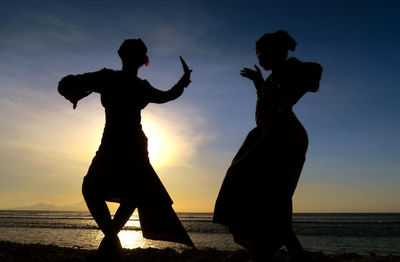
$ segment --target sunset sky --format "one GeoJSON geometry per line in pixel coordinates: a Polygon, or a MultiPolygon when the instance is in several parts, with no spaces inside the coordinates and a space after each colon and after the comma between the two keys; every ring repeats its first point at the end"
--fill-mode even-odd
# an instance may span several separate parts
{"type": "MultiPolygon", "coordinates": [[[[149,138],[151,158],[157,172],[174,201],[176,211],[212,211],[221,184],[231,160],[247,134],[255,126],[254,115],[256,94],[252,83],[239,75],[241,68],[256,65],[255,41],[265,33],[285,29],[292,35],[298,44],[293,55],[301,60],[319,62],[324,69],[319,92],[307,94],[295,107],[294,111],[308,132],[310,142],[305,165],[294,198],[294,212],[400,212],[400,67],[400,3],[396,1],[136,1],[86,1],[9,1],[2,1],[0,15],[0,210],[43,202],[59,205],[67,205],[83,201],[81,190],[82,180],[99,145],[104,124],[104,112],[97,93],[79,101],[76,111],[57,91],[58,81],[65,75],[96,71],[103,68],[120,69],[122,65],[116,51],[124,39],[141,37],[147,46],[151,65],[139,69],[139,77],[146,79],[156,88],[166,90],[173,86],[183,73],[179,57],[183,57],[193,70],[192,83],[178,100],[162,105],[151,104],[142,111],[143,127],[149,138]]],[[[264,78],[269,72],[263,71],[264,78]]]]}

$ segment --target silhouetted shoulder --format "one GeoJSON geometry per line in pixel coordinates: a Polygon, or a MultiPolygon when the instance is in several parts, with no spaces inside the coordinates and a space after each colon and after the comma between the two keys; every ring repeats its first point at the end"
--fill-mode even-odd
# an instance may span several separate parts
{"type": "Polygon", "coordinates": [[[150,89],[154,89],[154,88],[146,79],[142,79],[138,78],[139,80],[140,85],[145,88],[150,89]]]}
{"type": "Polygon", "coordinates": [[[292,57],[287,60],[285,64],[284,74],[290,82],[292,82],[298,86],[298,87],[307,89],[307,91],[313,92],[317,91],[319,87],[319,83],[322,75],[322,67],[320,64],[312,62],[302,62],[297,59],[292,57]]]}
{"type": "Polygon", "coordinates": [[[81,81],[83,81],[89,86],[91,90],[95,92],[102,93],[111,83],[115,82],[115,78],[117,77],[117,71],[111,69],[103,68],[104,69],[95,72],[87,73],[83,74],[82,77],[81,81]]]}

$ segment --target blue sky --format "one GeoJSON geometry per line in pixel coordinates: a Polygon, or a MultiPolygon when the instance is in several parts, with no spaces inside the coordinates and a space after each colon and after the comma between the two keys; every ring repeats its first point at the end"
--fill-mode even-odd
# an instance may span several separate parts
{"type": "Polygon", "coordinates": [[[56,92],[57,83],[65,75],[95,71],[105,67],[119,70],[121,64],[116,52],[123,39],[140,37],[147,44],[151,66],[140,69],[139,76],[148,80],[155,87],[166,90],[178,80],[182,72],[178,57],[182,55],[193,70],[191,85],[178,100],[162,105],[149,105],[143,112],[144,128],[158,130],[155,139],[167,141],[154,165],[175,202],[175,209],[185,211],[212,211],[214,201],[229,163],[249,130],[254,127],[255,92],[252,83],[238,75],[241,68],[254,66],[257,62],[254,50],[255,41],[263,34],[281,29],[287,30],[298,43],[294,56],[301,60],[319,62],[324,69],[319,93],[307,94],[293,109],[308,131],[310,141],[307,159],[295,197],[295,212],[400,212],[400,155],[399,92],[400,29],[397,17],[400,7],[396,1],[205,1],[116,1],[4,1],[0,14],[0,122],[0,208],[26,205],[42,201],[61,205],[81,201],[80,184],[100,141],[104,118],[98,95],[94,94],[79,102],[76,110],[56,92]]]}

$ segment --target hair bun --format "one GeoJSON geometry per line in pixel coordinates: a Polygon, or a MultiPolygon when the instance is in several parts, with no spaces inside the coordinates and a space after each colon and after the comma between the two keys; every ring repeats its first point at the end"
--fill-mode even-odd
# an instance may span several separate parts
{"type": "Polygon", "coordinates": [[[279,41],[287,46],[288,50],[294,51],[297,44],[293,38],[285,31],[284,30],[280,30],[274,33],[276,36],[278,41],[279,41]]]}
{"type": "Polygon", "coordinates": [[[284,47],[288,49],[289,50],[294,51],[297,44],[295,41],[286,31],[282,30],[278,30],[277,32],[264,34],[256,43],[256,47],[258,48],[262,48],[266,45],[270,45],[271,44],[284,47]]]}

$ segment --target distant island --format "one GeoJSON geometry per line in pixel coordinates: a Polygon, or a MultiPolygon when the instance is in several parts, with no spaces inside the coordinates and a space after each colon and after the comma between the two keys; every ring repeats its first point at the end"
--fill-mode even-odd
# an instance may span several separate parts
{"type": "Polygon", "coordinates": [[[30,205],[18,207],[4,208],[7,210],[16,210],[37,211],[88,211],[87,207],[84,201],[79,202],[68,205],[60,205],[60,206],[48,203],[42,202],[30,205]]]}

